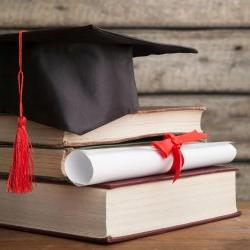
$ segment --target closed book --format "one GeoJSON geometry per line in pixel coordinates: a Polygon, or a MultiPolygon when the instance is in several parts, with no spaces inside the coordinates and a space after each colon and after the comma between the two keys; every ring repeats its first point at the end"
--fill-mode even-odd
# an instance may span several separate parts
{"type": "MultiPolygon", "coordinates": [[[[43,146],[59,148],[66,147],[86,146],[90,145],[111,144],[134,140],[142,138],[161,135],[168,132],[177,133],[182,133],[189,132],[195,129],[201,132],[201,116],[205,108],[200,106],[188,107],[183,107],[146,108],[142,109],[138,112],[134,114],[129,114],[82,135],[79,135],[50,127],[30,121],[27,122],[27,128],[33,146],[43,146]]],[[[0,119],[0,143],[5,144],[9,144],[13,143],[17,122],[17,118],[13,116],[1,114],[0,119]]]]}
{"type": "Polygon", "coordinates": [[[1,226],[41,233],[106,243],[117,242],[169,231],[232,217],[239,215],[236,205],[235,178],[236,169],[228,167],[215,166],[213,167],[184,171],[180,179],[173,184],[172,181],[173,175],[165,174],[105,183],[87,187],[77,187],[63,183],[51,183],[42,182],[36,183],[33,193],[25,195],[8,194],[4,190],[5,180],[1,180],[1,193],[0,222],[1,226]]]}

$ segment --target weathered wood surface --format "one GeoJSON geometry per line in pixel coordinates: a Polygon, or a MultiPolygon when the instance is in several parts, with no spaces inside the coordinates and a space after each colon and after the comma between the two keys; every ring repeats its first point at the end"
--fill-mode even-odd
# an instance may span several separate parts
{"type": "Polygon", "coordinates": [[[155,30],[148,30],[122,31],[124,33],[149,40],[165,43],[169,43],[193,47],[199,50],[199,54],[176,54],[135,58],[134,62],[135,72],[135,76],[139,92],[148,93],[177,92],[222,92],[226,93],[231,92],[250,93],[250,74],[248,73],[250,66],[250,29],[248,30],[229,30],[185,31],[155,30]]]}
{"type": "Polygon", "coordinates": [[[1,0],[0,5],[0,27],[32,27],[65,26],[83,25],[91,23],[99,25],[110,26],[142,26],[153,27],[158,26],[162,27],[169,26],[189,27],[214,26],[250,26],[250,2],[247,0],[230,0],[226,1],[218,0],[188,0],[190,1],[182,0],[125,0],[104,0],[45,0],[41,1],[31,0],[1,0]]]}
{"type": "Polygon", "coordinates": [[[250,202],[240,202],[238,207],[242,211],[242,215],[239,217],[211,223],[190,228],[175,231],[163,234],[143,238],[126,242],[106,246],[93,244],[79,241],[34,234],[4,229],[0,229],[0,249],[7,250],[24,250],[31,249],[35,250],[50,249],[60,249],[64,250],[68,249],[73,250],[81,249],[90,250],[101,250],[105,249],[116,250],[129,250],[133,249],[144,250],[154,249],[161,250],[169,249],[174,250],[192,250],[199,249],[206,250],[210,249],[223,250],[238,250],[249,249],[250,241],[250,223],[250,202]]]}
{"type": "Polygon", "coordinates": [[[209,109],[204,114],[202,118],[202,129],[207,132],[209,136],[209,140],[219,141],[224,140],[237,142],[236,146],[238,149],[238,154],[237,159],[250,159],[250,107],[250,96],[246,95],[171,95],[149,95],[144,96],[140,96],[140,106],[165,106],[186,105],[204,105],[209,109]]]}
{"type": "MultiPolygon", "coordinates": [[[[250,93],[250,75],[248,72],[250,65],[250,30],[203,30],[191,31],[161,30],[149,30],[145,29],[131,30],[112,30],[124,34],[130,35],[148,40],[164,43],[170,43],[193,47],[199,50],[199,54],[176,54],[135,58],[134,63],[137,86],[140,93],[153,93],[194,92],[205,93],[209,92],[226,93],[250,93]]],[[[0,34],[4,33],[14,32],[18,30],[0,30],[0,34]]]]}
{"type": "Polygon", "coordinates": [[[232,164],[232,166],[238,168],[239,170],[238,174],[237,172],[237,177],[236,181],[237,185],[237,199],[240,200],[249,200],[250,202],[250,162],[236,162],[232,164]]]}

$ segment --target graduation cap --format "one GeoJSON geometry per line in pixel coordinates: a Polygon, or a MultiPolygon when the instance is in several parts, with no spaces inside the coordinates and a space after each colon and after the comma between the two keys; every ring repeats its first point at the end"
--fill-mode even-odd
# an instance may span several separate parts
{"type": "MultiPolygon", "coordinates": [[[[135,113],[138,109],[138,101],[133,68],[133,57],[147,56],[151,54],[180,53],[198,53],[195,49],[179,46],[155,43],[111,32],[91,25],[83,27],[39,30],[27,32],[19,32],[19,34],[6,34],[0,36],[0,113],[19,115],[18,129],[22,132],[17,132],[14,155],[14,164],[20,165],[18,159],[22,158],[21,165],[33,165],[30,156],[30,145],[25,127],[26,122],[24,115],[30,120],[77,134],[82,134],[129,113],[135,113]]],[[[11,190],[28,192],[31,188],[22,189],[12,187],[11,190]]],[[[28,186],[25,179],[19,186],[28,186]]],[[[22,176],[25,170],[20,170],[22,176]]]]}

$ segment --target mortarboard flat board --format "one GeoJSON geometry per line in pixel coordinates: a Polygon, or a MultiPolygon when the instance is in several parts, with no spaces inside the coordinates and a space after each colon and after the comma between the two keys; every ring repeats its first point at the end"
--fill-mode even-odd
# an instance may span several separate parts
{"type": "MultiPolygon", "coordinates": [[[[23,95],[24,115],[29,119],[50,126],[78,134],[82,134],[129,113],[135,113],[138,109],[138,102],[133,69],[133,57],[146,56],[152,54],[179,53],[198,53],[195,49],[173,45],[154,43],[118,34],[90,25],[84,27],[38,30],[23,33],[23,58],[24,86],[23,95]]],[[[18,114],[18,93],[16,76],[18,71],[18,34],[6,34],[0,36],[0,113],[18,114]]]]}

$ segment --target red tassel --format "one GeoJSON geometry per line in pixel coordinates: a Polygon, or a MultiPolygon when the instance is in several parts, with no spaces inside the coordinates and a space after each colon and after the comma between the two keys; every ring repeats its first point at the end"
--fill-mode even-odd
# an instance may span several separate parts
{"type": "Polygon", "coordinates": [[[19,33],[19,65],[18,80],[19,102],[19,115],[15,141],[13,147],[14,147],[12,168],[11,167],[7,183],[7,188],[8,192],[21,193],[32,192],[32,184],[34,168],[34,165],[31,152],[32,147],[30,142],[26,128],[26,119],[23,115],[23,109],[22,100],[23,88],[24,76],[22,68],[22,30],[19,33]]]}
{"type": "Polygon", "coordinates": [[[31,152],[31,143],[30,143],[26,128],[26,117],[18,117],[18,124],[14,147],[13,157],[13,161],[9,176],[7,183],[7,188],[8,192],[21,193],[32,192],[32,183],[34,168],[31,152]]]}

